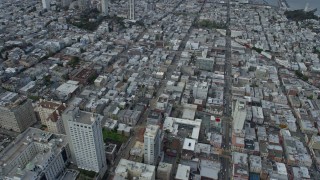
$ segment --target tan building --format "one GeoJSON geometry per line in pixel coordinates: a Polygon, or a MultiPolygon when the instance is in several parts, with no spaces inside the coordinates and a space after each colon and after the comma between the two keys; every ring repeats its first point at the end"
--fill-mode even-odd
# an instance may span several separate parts
{"type": "Polygon", "coordinates": [[[65,104],[58,101],[54,101],[40,100],[40,101],[36,108],[35,109],[39,114],[40,119],[42,124],[47,126],[49,132],[61,134],[64,134],[65,132],[62,120],[61,115],[64,111],[66,109],[66,105],[65,104]]]}
{"type": "Polygon", "coordinates": [[[10,92],[6,92],[0,95],[0,127],[5,129],[12,130],[18,132],[22,132],[32,125],[36,122],[36,118],[32,105],[31,100],[27,99],[27,97],[18,95],[17,93],[10,92]]]}
{"type": "Polygon", "coordinates": [[[170,180],[171,173],[172,169],[172,164],[161,162],[160,162],[157,169],[157,178],[160,180],[170,180]]]}
{"type": "Polygon", "coordinates": [[[121,159],[118,165],[115,170],[115,175],[114,179],[130,179],[149,180],[155,180],[155,166],[141,163],[136,162],[124,159],[121,159]]]}

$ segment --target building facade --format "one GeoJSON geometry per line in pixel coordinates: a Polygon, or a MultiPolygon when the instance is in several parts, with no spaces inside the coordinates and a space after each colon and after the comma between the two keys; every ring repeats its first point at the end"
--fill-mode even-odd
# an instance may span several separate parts
{"type": "Polygon", "coordinates": [[[32,105],[31,100],[27,99],[27,97],[23,96],[19,96],[17,93],[7,92],[0,96],[0,127],[8,130],[12,130],[18,132],[22,132],[32,125],[36,122],[36,118],[32,105]]]}
{"type": "Polygon", "coordinates": [[[129,0],[128,3],[129,12],[128,19],[134,20],[135,18],[135,0],[129,0]]]}
{"type": "Polygon", "coordinates": [[[204,70],[212,72],[213,71],[213,67],[215,62],[213,58],[209,58],[197,57],[196,61],[196,65],[200,70],[204,70]]]}
{"type": "Polygon", "coordinates": [[[141,163],[136,162],[125,159],[121,159],[116,169],[115,170],[115,174],[114,179],[130,179],[149,180],[155,180],[156,170],[155,171],[155,166],[141,163]]]}
{"type": "Polygon", "coordinates": [[[100,173],[98,174],[103,175],[107,168],[105,151],[103,139],[102,134],[101,120],[103,119],[103,116],[95,114],[88,112],[80,111],[78,107],[72,107],[72,106],[63,113],[62,117],[64,124],[67,136],[70,142],[70,146],[72,159],[73,163],[77,165],[79,168],[100,173]]]}
{"type": "Polygon", "coordinates": [[[101,10],[104,15],[108,15],[109,11],[109,0],[101,0],[101,10]]]}
{"type": "Polygon", "coordinates": [[[160,153],[160,130],[158,125],[148,125],[144,134],[144,161],[146,164],[155,165],[157,164],[158,157],[160,153]]]}
{"type": "Polygon", "coordinates": [[[63,103],[56,101],[52,101],[42,100],[42,98],[37,106],[36,105],[35,111],[38,112],[41,122],[43,125],[47,126],[47,130],[50,132],[60,134],[65,134],[65,132],[61,115],[66,108],[66,105],[63,103]]]}
{"type": "Polygon", "coordinates": [[[42,5],[43,9],[49,9],[50,7],[51,0],[42,0],[42,5]]]}
{"type": "Polygon", "coordinates": [[[157,169],[157,178],[161,180],[170,180],[172,168],[172,164],[161,162],[160,162],[157,169]]]}

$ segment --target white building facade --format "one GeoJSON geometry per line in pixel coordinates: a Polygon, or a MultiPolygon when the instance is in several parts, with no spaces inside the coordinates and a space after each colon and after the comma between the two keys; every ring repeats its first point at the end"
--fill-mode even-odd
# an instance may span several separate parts
{"type": "Polygon", "coordinates": [[[42,0],[42,5],[43,9],[49,9],[50,7],[51,0],[42,0]]]}
{"type": "Polygon", "coordinates": [[[160,130],[158,125],[148,125],[144,134],[144,161],[146,164],[155,165],[156,165],[160,152],[160,130]]]}
{"type": "Polygon", "coordinates": [[[100,115],[87,112],[81,111],[76,107],[71,107],[66,110],[62,116],[63,121],[65,126],[66,133],[70,141],[70,146],[73,163],[77,165],[79,168],[100,173],[102,176],[107,168],[106,159],[104,148],[104,145],[102,133],[101,121],[104,117],[100,115]]]}

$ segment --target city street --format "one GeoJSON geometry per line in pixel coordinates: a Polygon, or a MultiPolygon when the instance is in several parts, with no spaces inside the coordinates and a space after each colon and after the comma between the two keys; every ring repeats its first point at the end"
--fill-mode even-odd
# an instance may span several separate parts
{"type": "MultiPolygon", "coordinates": [[[[232,112],[231,108],[232,102],[232,98],[231,91],[232,87],[231,72],[231,52],[232,54],[231,45],[231,40],[230,19],[230,0],[228,0],[227,3],[227,20],[226,24],[227,28],[226,33],[226,42],[225,67],[225,71],[224,76],[225,74],[224,101],[224,110],[223,115],[224,113],[223,122],[223,143],[225,146],[224,150],[228,152],[230,152],[230,138],[229,134],[230,129],[230,125],[232,121],[232,115],[231,117],[232,112]]],[[[221,179],[230,179],[230,171],[232,170],[230,162],[230,158],[221,158],[222,168],[221,179]]]]}

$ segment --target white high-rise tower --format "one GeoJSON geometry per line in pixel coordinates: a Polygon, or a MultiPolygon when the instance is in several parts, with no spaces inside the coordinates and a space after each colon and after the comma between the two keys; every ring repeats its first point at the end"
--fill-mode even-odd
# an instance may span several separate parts
{"type": "Polygon", "coordinates": [[[157,125],[148,125],[144,134],[144,161],[146,164],[155,165],[156,165],[160,152],[160,133],[159,126],[157,125]]]}
{"type": "Polygon", "coordinates": [[[73,163],[77,165],[79,168],[100,173],[100,176],[104,174],[107,168],[105,152],[102,133],[101,121],[104,117],[100,115],[87,112],[81,111],[76,107],[69,107],[62,115],[62,116],[67,136],[69,140],[72,159],[73,163]]]}
{"type": "Polygon", "coordinates": [[[108,15],[109,11],[109,0],[101,0],[101,10],[104,15],[108,15]]]}
{"type": "Polygon", "coordinates": [[[50,7],[51,0],[42,0],[42,3],[43,9],[49,9],[50,7]]]}
{"type": "Polygon", "coordinates": [[[134,20],[135,18],[135,0],[129,0],[128,2],[129,10],[129,14],[128,18],[134,20]]]}

